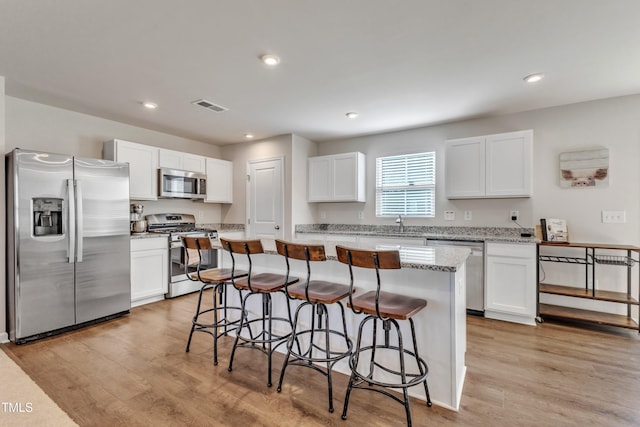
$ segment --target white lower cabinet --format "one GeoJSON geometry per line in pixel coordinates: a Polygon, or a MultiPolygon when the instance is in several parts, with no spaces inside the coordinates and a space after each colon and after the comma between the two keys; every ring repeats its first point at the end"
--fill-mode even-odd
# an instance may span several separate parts
{"type": "Polygon", "coordinates": [[[485,317],[531,325],[535,325],[536,309],[536,244],[524,243],[501,243],[487,242],[485,249],[485,317]]]}
{"type": "Polygon", "coordinates": [[[168,243],[168,237],[155,237],[151,238],[136,238],[131,240],[131,306],[133,307],[157,301],[164,299],[165,295],[168,291],[169,276],[168,243]]]}

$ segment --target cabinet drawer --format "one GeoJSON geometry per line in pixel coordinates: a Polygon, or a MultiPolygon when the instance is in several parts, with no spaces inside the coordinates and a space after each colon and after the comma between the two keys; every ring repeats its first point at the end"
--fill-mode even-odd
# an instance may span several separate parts
{"type": "Polygon", "coordinates": [[[131,239],[131,252],[138,251],[158,249],[168,249],[168,237],[154,237],[152,238],[139,238],[131,239]]]}
{"type": "Polygon", "coordinates": [[[526,258],[535,257],[535,245],[526,243],[519,244],[517,243],[486,243],[486,256],[499,256],[515,258],[526,258]]]}

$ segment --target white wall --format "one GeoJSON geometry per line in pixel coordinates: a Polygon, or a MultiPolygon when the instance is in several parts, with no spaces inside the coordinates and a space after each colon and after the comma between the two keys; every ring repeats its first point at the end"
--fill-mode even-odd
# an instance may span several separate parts
{"type": "MultiPolygon", "coordinates": [[[[0,225],[0,271],[3,272],[0,278],[0,342],[4,342],[8,340],[6,324],[6,263],[5,265],[6,249],[5,214],[6,208],[5,193],[6,189],[5,172],[5,163],[4,160],[0,162],[0,174],[3,184],[2,194],[0,198],[0,225]]],[[[0,75],[0,152],[4,153],[6,151],[5,132],[5,78],[0,75]]]]}
{"type": "MultiPolygon", "coordinates": [[[[7,96],[7,143],[3,152],[7,152],[17,147],[25,149],[39,150],[95,158],[102,158],[102,145],[104,141],[116,138],[154,146],[218,158],[221,150],[216,146],[92,116],[7,96]]],[[[157,201],[141,201],[145,208],[144,214],[168,212],[194,214],[198,223],[219,223],[221,208],[219,204],[211,204],[195,203],[188,200],[159,200],[157,201]]]]}
{"type": "Polygon", "coordinates": [[[314,222],[314,216],[316,209],[316,204],[307,202],[307,190],[308,158],[317,155],[317,144],[297,135],[293,135],[292,142],[292,207],[291,230],[292,236],[295,235],[295,224],[308,224],[314,222]]]}
{"type": "Polygon", "coordinates": [[[247,206],[246,202],[247,162],[249,161],[283,156],[285,160],[284,170],[285,176],[285,186],[284,190],[285,200],[285,222],[284,226],[285,238],[290,238],[292,202],[291,196],[292,192],[292,135],[288,134],[249,143],[234,144],[221,147],[222,158],[233,162],[234,167],[233,176],[234,187],[233,204],[229,205],[223,205],[221,214],[223,223],[231,223],[246,224],[246,212],[247,206]]]}
{"type": "Polygon", "coordinates": [[[220,153],[218,146],[146,129],[50,106],[7,96],[6,112],[7,116],[7,143],[6,152],[16,148],[39,150],[96,158],[102,158],[102,142],[116,138],[205,156],[218,158],[220,153]]]}
{"type": "Polygon", "coordinates": [[[621,243],[637,245],[640,241],[639,217],[640,213],[640,119],[640,94],[527,112],[446,124],[410,130],[328,142],[318,144],[318,155],[355,151],[367,153],[367,204],[348,203],[318,204],[316,221],[331,223],[391,224],[393,220],[375,218],[375,158],[382,155],[425,150],[435,150],[437,154],[437,213],[435,219],[406,219],[406,225],[512,226],[508,216],[510,210],[520,210],[520,224],[531,228],[543,217],[566,218],[572,241],[600,243],[621,243]],[[443,143],[448,139],[513,131],[533,128],[534,134],[534,196],[528,199],[448,200],[444,197],[443,143]],[[610,179],[608,188],[560,189],[559,153],[600,146],[608,148],[610,155],[610,179]],[[601,224],[600,217],[602,210],[626,210],[626,224],[601,224]],[[444,210],[455,210],[456,221],[443,221],[444,210]],[[473,221],[464,221],[463,213],[466,209],[473,211],[473,221]],[[357,212],[364,209],[365,220],[357,220],[357,212]],[[318,221],[320,211],[325,211],[327,220],[318,221]]]}

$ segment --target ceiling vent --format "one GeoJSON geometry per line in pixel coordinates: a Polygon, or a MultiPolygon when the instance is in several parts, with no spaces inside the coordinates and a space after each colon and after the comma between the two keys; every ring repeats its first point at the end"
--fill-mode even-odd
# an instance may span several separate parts
{"type": "Polygon", "coordinates": [[[217,112],[223,112],[228,110],[228,108],[213,103],[204,99],[198,99],[200,100],[193,101],[192,104],[197,105],[212,111],[217,112]]]}

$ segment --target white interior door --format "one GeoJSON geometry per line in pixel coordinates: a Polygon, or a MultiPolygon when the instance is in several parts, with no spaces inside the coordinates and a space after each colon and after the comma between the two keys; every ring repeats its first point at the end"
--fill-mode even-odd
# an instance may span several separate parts
{"type": "Polygon", "coordinates": [[[249,238],[272,239],[284,237],[284,211],[283,204],[284,198],[283,191],[284,187],[283,158],[274,158],[248,162],[248,173],[249,177],[248,184],[248,220],[249,238]]]}

